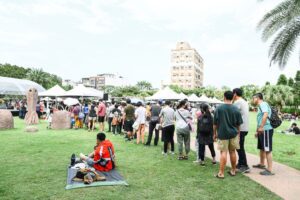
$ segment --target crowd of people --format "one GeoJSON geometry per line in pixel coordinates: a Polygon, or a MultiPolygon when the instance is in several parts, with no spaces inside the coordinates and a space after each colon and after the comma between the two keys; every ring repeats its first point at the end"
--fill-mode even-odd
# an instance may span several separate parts
{"type": "MultiPolygon", "coordinates": [[[[248,102],[243,99],[243,91],[237,88],[232,91],[226,91],[224,94],[224,103],[213,109],[210,105],[203,103],[198,109],[186,100],[181,100],[180,102],[162,101],[153,102],[145,105],[141,102],[133,105],[129,99],[118,102],[112,101],[108,103],[102,100],[81,106],[79,104],[70,108],[75,129],[81,128],[86,125],[88,131],[93,131],[97,129],[96,124],[98,120],[100,132],[110,132],[114,135],[124,135],[126,141],[130,141],[134,140],[137,144],[143,143],[147,148],[152,144],[153,134],[154,132],[154,146],[158,146],[160,139],[163,143],[162,155],[166,156],[175,154],[175,139],[177,139],[178,149],[178,160],[188,160],[191,147],[191,133],[196,131],[196,142],[197,158],[194,162],[203,166],[207,165],[205,162],[205,146],[208,146],[212,157],[212,164],[217,164],[214,142],[217,142],[218,149],[220,152],[220,168],[216,177],[222,179],[225,177],[225,169],[228,153],[230,158],[232,169],[227,173],[231,176],[235,176],[237,172],[246,173],[250,172],[245,151],[245,140],[249,130],[249,107],[248,102]],[[148,128],[148,137],[145,141],[145,129],[148,128]],[[109,126],[105,129],[106,121],[109,126]],[[236,151],[238,155],[237,160],[236,151]]],[[[268,103],[264,101],[262,93],[258,93],[253,96],[252,103],[258,107],[257,118],[257,130],[255,135],[258,142],[257,147],[260,151],[260,159],[258,164],[252,166],[263,170],[259,173],[266,176],[274,175],[272,167],[272,143],[274,130],[270,122],[272,110],[268,103]]]]}

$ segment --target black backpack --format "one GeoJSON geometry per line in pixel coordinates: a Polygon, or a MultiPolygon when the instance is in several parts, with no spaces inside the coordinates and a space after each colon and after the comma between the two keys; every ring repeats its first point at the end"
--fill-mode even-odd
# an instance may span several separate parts
{"type": "MultiPolygon", "coordinates": [[[[272,116],[268,117],[268,119],[270,122],[271,126],[275,129],[279,127],[282,123],[282,119],[280,117],[278,113],[278,111],[275,107],[271,107],[269,106],[271,110],[271,115],[272,116]]],[[[262,112],[261,108],[259,106],[260,111],[262,112]]]]}
{"type": "Polygon", "coordinates": [[[212,124],[213,126],[212,117],[208,115],[203,114],[205,115],[200,116],[200,118],[198,120],[198,134],[205,135],[209,135],[212,131],[212,126],[213,128],[212,124]]]}

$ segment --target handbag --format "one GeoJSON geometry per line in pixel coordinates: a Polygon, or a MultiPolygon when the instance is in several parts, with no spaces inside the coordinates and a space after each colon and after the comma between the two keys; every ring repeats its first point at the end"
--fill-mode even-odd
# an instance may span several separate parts
{"type": "Polygon", "coordinates": [[[177,110],[178,113],[188,126],[189,130],[192,131],[192,127],[190,123],[187,122],[185,118],[181,115],[181,113],[177,110]]]}

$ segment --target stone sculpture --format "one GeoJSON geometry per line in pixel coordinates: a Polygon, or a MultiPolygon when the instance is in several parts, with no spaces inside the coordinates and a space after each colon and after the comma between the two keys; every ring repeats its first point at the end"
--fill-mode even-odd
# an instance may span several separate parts
{"type": "Polygon", "coordinates": [[[69,112],[65,111],[56,111],[53,113],[51,127],[53,129],[70,129],[71,127],[71,117],[69,112]]]}
{"type": "Polygon", "coordinates": [[[0,109],[0,129],[10,129],[14,128],[14,120],[12,114],[9,110],[0,109]]]}
{"type": "Polygon", "coordinates": [[[37,114],[36,110],[36,106],[38,99],[38,93],[37,89],[33,88],[31,88],[27,93],[27,112],[25,117],[25,121],[26,125],[31,125],[38,124],[39,122],[38,114],[37,114]]]}

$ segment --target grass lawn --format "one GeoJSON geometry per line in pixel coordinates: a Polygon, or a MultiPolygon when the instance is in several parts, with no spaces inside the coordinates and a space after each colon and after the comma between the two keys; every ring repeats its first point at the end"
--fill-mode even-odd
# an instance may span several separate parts
{"type": "Polygon", "coordinates": [[[209,164],[205,167],[197,166],[191,163],[195,158],[194,153],[189,161],[178,161],[175,156],[162,157],[161,152],[161,147],[153,147],[147,148],[142,145],[138,145],[131,143],[126,143],[121,136],[113,136],[107,134],[109,139],[113,142],[115,146],[118,165],[118,169],[131,186],[100,187],[71,190],[66,191],[64,188],[66,184],[66,170],[70,155],[74,152],[78,154],[81,152],[87,153],[91,151],[95,142],[95,133],[90,133],[83,130],[70,130],[62,131],[46,130],[46,124],[44,123],[39,125],[40,131],[37,133],[24,133],[24,123],[18,119],[15,120],[15,130],[0,131],[0,147],[2,151],[0,158],[2,176],[0,180],[0,195],[1,199],[116,199],[254,199],[281,199],[266,189],[242,175],[238,175],[234,177],[227,176],[225,180],[218,180],[212,176],[218,171],[218,166],[213,166],[209,164]]]}
{"type": "MultiPolygon", "coordinates": [[[[273,138],[273,159],[276,161],[289,166],[297,169],[300,170],[300,138],[299,136],[291,135],[287,135],[279,133],[278,132],[278,131],[285,130],[290,126],[290,122],[288,121],[284,121],[282,125],[277,129],[275,130],[273,138]]],[[[257,149],[257,140],[254,136],[256,129],[256,113],[251,112],[253,113],[250,113],[250,132],[249,132],[247,137],[246,138],[246,142],[245,147],[247,152],[257,155],[260,153],[257,149]]],[[[300,122],[297,123],[300,124],[300,122]]]]}

